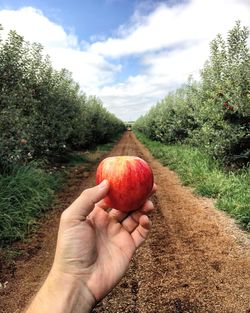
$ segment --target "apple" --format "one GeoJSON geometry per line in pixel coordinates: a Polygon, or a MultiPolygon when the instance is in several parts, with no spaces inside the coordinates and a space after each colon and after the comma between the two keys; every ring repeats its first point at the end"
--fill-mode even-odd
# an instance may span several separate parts
{"type": "Polygon", "coordinates": [[[114,157],[109,157],[103,160],[99,165],[96,172],[96,183],[99,184],[105,179],[109,180],[110,189],[104,200],[107,205],[111,208],[114,208],[123,212],[128,212],[133,211],[142,206],[151,193],[154,181],[152,169],[150,167],[147,162],[140,158],[135,156],[116,156],[114,157]]]}
{"type": "Polygon", "coordinates": [[[25,139],[23,137],[20,141],[20,143],[23,145],[25,145],[29,142],[25,139]]]}

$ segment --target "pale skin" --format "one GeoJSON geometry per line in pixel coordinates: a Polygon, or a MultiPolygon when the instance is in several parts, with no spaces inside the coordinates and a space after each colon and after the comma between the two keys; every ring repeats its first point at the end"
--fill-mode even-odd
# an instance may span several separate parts
{"type": "MultiPolygon", "coordinates": [[[[104,203],[103,199],[107,194],[109,189],[109,185],[108,181],[104,181],[100,185],[86,190],[63,212],[60,222],[55,256],[53,264],[49,274],[46,280],[25,313],[45,313],[49,312],[58,313],[84,313],[91,312],[94,306],[114,288],[126,272],[130,261],[137,248],[143,244],[150,231],[151,223],[147,215],[154,209],[152,202],[148,199],[142,207],[130,214],[126,214],[114,209],[109,209],[104,203]]],[[[152,193],[157,189],[154,185],[152,193]]]]}

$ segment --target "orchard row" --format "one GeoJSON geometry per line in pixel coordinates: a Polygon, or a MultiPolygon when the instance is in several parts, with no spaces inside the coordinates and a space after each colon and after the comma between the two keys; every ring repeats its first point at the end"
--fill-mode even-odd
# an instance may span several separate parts
{"type": "Polygon", "coordinates": [[[249,31],[246,27],[242,27],[239,21],[229,33],[225,41],[220,34],[211,42],[210,49],[210,56],[204,67],[201,71],[201,79],[199,82],[195,81],[190,77],[187,83],[176,91],[169,94],[161,101],[154,106],[146,115],[142,117],[135,123],[134,127],[151,139],[160,141],[167,144],[178,143],[201,147],[207,153],[213,157],[228,163],[246,164],[249,160],[250,156],[250,54],[248,46],[249,31]]]}
{"type": "Polygon", "coordinates": [[[52,67],[49,57],[43,55],[43,47],[38,43],[31,44],[15,32],[11,30],[6,41],[0,40],[0,161],[0,172],[5,168],[17,164],[23,164],[30,160],[49,158],[62,155],[73,149],[80,149],[88,146],[106,142],[116,134],[124,129],[124,124],[104,108],[100,100],[95,97],[88,97],[80,91],[79,85],[73,80],[70,73],[64,69],[57,71],[52,67]]]}

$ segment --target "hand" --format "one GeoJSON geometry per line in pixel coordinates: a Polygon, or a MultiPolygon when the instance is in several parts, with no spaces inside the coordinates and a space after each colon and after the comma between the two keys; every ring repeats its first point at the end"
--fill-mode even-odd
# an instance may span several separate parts
{"type": "MultiPolygon", "coordinates": [[[[109,182],[105,181],[96,187],[85,190],[73,203],[70,207],[63,212],[60,223],[55,259],[51,272],[55,277],[67,277],[71,280],[80,280],[88,290],[89,294],[93,297],[92,303],[100,300],[117,284],[124,274],[135,251],[145,240],[149,233],[151,224],[147,214],[154,209],[152,202],[148,200],[141,208],[128,215],[117,210],[107,208],[102,200],[108,192],[109,188],[109,182]]],[[[157,188],[154,185],[152,192],[157,188]]]]}

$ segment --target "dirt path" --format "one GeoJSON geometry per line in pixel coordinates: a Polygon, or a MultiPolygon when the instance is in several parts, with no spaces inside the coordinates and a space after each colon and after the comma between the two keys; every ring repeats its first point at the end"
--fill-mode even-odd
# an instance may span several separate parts
{"type": "MultiPolygon", "coordinates": [[[[152,214],[153,230],[145,245],[139,250],[133,259],[127,274],[116,288],[100,303],[95,308],[94,313],[108,312],[113,313],[211,313],[250,313],[250,243],[249,235],[239,230],[231,219],[222,212],[215,210],[211,201],[203,198],[198,198],[193,195],[190,189],[182,186],[175,173],[162,166],[159,162],[154,159],[141,143],[137,140],[132,132],[127,132],[109,155],[137,155],[148,161],[152,167],[158,187],[157,195],[153,199],[157,208],[156,212],[152,214]]],[[[29,251],[17,261],[13,277],[3,277],[9,282],[7,288],[0,290],[0,313],[19,313],[35,292],[48,272],[53,256],[58,222],[61,210],[59,209],[52,214],[36,236],[29,244],[29,251]]],[[[88,175],[84,169],[79,167],[76,172],[71,174],[68,186],[58,195],[63,210],[83,189],[94,184],[95,168],[88,175]]]]}

